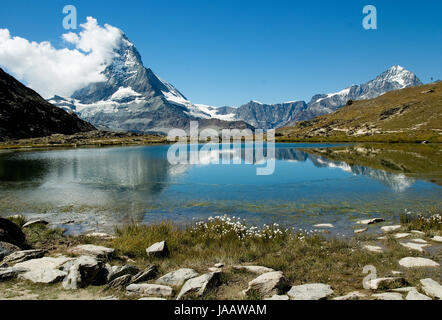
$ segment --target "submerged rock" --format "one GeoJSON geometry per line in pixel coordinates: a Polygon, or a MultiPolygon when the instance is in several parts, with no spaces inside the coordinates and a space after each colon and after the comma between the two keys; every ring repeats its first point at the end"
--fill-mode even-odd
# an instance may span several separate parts
{"type": "Polygon", "coordinates": [[[385,220],[381,218],[371,218],[373,219],[360,220],[355,223],[363,225],[368,225],[384,222],[385,220]]]}
{"type": "Polygon", "coordinates": [[[324,224],[318,224],[314,225],[314,227],[319,228],[334,228],[334,225],[332,224],[326,223],[322,223],[324,224]]]}
{"type": "Polygon", "coordinates": [[[391,232],[393,232],[398,230],[402,227],[399,225],[393,225],[391,226],[387,226],[381,227],[381,230],[386,233],[391,232]]]}
{"type": "Polygon", "coordinates": [[[22,228],[26,228],[34,225],[46,225],[50,224],[46,221],[41,219],[36,219],[38,220],[33,220],[26,223],[22,226],[22,228]]]}

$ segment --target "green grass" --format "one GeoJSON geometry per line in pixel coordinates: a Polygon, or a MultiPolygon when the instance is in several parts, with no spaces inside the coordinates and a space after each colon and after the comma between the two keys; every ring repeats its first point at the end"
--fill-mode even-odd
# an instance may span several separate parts
{"type": "MultiPolygon", "coordinates": [[[[103,243],[116,249],[118,254],[131,256],[140,265],[157,264],[162,274],[180,268],[192,268],[202,273],[219,261],[229,266],[240,264],[260,265],[282,271],[292,285],[321,282],[330,284],[337,294],[344,294],[356,290],[363,290],[362,281],[365,276],[362,272],[364,266],[373,265],[377,268],[378,276],[391,276],[391,270],[399,270],[398,261],[405,256],[419,256],[419,253],[411,252],[399,244],[397,240],[390,237],[382,245],[388,250],[381,254],[368,252],[362,249],[362,244],[374,244],[377,240],[375,235],[362,235],[352,239],[327,239],[319,234],[307,236],[293,233],[289,230],[276,231],[279,227],[273,226],[248,234],[249,228],[234,227],[232,222],[215,220],[183,228],[175,227],[170,221],[155,225],[130,225],[116,229],[117,238],[109,242],[103,243]],[[154,243],[167,240],[171,255],[166,258],[148,258],[145,249],[154,243]]],[[[234,270],[228,267],[223,270],[224,277],[222,286],[209,296],[219,299],[240,299],[238,293],[247,288],[247,283],[256,276],[234,270]]],[[[419,271],[407,270],[407,280],[417,286],[422,276],[437,277],[438,272],[433,270],[419,271]]],[[[441,224],[440,223],[427,226],[434,232],[439,232],[441,224]]],[[[404,231],[414,225],[408,222],[403,225],[404,231]]]]}
{"type": "MultiPolygon", "coordinates": [[[[45,225],[41,224],[35,224],[23,229],[23,231],[26,237],[26,243],[31,246],[39,246],[43,245],[47,243],[56,242],[65,239],[63,235],[65,231],[64,229],[56,228],[51,228],[45,225]]],[[[21,228],[27,221],[25,217],[20,215],[7,218],[21,228]]]]}
{"type": "Polygon", "coordinates": [[[20,228],[27,222],[25,217],[21,215],[18,215],[14,216],[8,217],[8,221],[9,220],[19,226],[20,228]]]}
{"type": "MultiPolygon", "coordinates": [[[[261,298],[257,292],[251,292],[247,297],[240,294],[257,275],[231,268],[237,264],[259,265],[282,271],[292,286],[308,283],[326,283],[331,285],[336,295],[342,295],[355,290],[364,291],[362,282],[366,275],[362,271],[364,266],[371,265],[376,267],[378,277],[391,276],[391,270],[399,270],[404,272],[404,277],[410,285],[419,287],[419,280],[425,277],[436,279],[440,276],[440,269],[427,269],[411,270],[400,268],[397,261],[406,256],[429,256],[403,248],[391,235],[381,244],[387,250],[383,253],[372,253],[362,249],[362,245],[380,243],[375,234],[363,234],[351,239],[326,238],[320,234],[306,235],[287,229],[282,229],[276,224],[259,228],[248,226],[242,220],[224,217],[217,217],[181,228],[169,222],[152,225],[138,225],[134,223],[115,229],[116,238],[108,240],[88,237],[63,237],[61,230],[38,224],[24,230],[32,247],[48,249],[50,255],[57,253],[66,254],[66,248],[81,243],[90,243],[108,246],[116,249],[117,256],[122,257],[127,256],[133,259],[132,263],[143,269],[152,264],[157,265],[161,275],[180,268],[192,268],[202,274],[208,272],[208,268],[219,262],[226,264],[221,276],[221,285],[207,293],[202,299],[249,299],[256,300],[261,298]],[[170,256],[164,258],[148,257],[145,251],[152,243],[166,240],[170,251],[170,256]]],[[[38,294],[40,298],[56,299],[70,296],[58,286],[37,286],[22,282],[11,282],[12,285],[0,284],[0,288],[8,289],[12,286],[17,288],[4,294],[6,298],[13,298],[25,289],[38,294]]],[[[435,215],[426,217],[404,215],[401,219],[401,232],[413,229],[422,230],[428,234],[440,234],[442,223],[440,217],[435,215]]],[[[110,290],[104,292],[100,286],[85,289],[78,298],[89,298],[93,296],[114,295],[126,299],[136,299],[137,297],[126,297],[122,292],[110,290]]],[[[440,253],[430,257],[440,262],[440,253]]],[[[120,260],[111,262],[120,264],[120,260]]]]}
{"type": "Polygon", "coordinates": [[[46,225],[36,224],[26,228],[23,230],[26,236],[26,240],[28,244],[32,246],[35,245],[39,245],[53,242],[58,241],[63,239],[63,235],[65,231],[64,229],[56,228],[48,228],[46,225]]]}
{"type": "Polygon", "coordinates": [[[442,232],[442,219],[440,214],[436,214],[427,216],[417,215],[418,216],[407,214],[402,214],[400,218],[401,223],[407,226],[409,230],[417,230],[425,232],[442,232]]]}

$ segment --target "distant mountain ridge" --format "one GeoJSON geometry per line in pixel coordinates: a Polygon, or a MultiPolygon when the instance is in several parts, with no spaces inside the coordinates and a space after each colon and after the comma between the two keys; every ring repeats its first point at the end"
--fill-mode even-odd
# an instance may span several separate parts
{"type": "Polygon", "coordinates": [[[442,142],[442,92],[442,82],[392,91],[372,99],[356,101],[352,105],[347,105],[332,113],[321,116],[309,121],[302,121],[290,126],[278,129],[279,136],[286,141],[304,140],[321,141],[355,141],[408,142],[442,142]]]}
{"type": "Polygon", "coordinates": [[[21,83],[13,77],[5,72],[0,67],[0,141],[15,139],[30,138],[48,136],[54,134],[73,134],[95,130],[94,126],[78,118],[75,114],[71,114],[50,104],[34,91],[21,83]]]}
{"type": "Polygon", "coordinates": [[[176,88],[160,78],[150,69],[144,67],[140,54],[132,42],[122,33],[119,47],[115,51],[115,57],[103,72],[106,81],[90,84],[75,92],[68,98],[55,96],[48,101],[66,110],[75,112],[79,117],[99,127],[118,131],[147,132],[161,132],[165,133],[174,128],[188,128],[190,121],[198,120],[200,128],[210,127],[215,129],[232,128],[242,129],[249,128],[271,129],[283,127],[299,121],[310,120],[318,116],[331,113],[346,105],[349,100],[362,100],[376,97],[390,91],[422,84],[415,74],[399,66],[394,66],[374,79],[364,84],[351,86],[337,93],[315,95],[309,103],[302,101],[295,101],[276,104],[264,104],[257,101],[252,101],[239,107],[214,107],[192,103],[176,88]]]}
{"type": "Polygon", "coordinates": [[[258,128],[268,129],[284,127],[299,121],[311,120],[318,116],[331,113],[346,105],[349,100],[364,100],[377,97],[390,91],[402,89],[423,84],[416,75],[400,66],[393,66],[372,80],[364,84],[350,86],[339,92],[328,94],[319,94],[314,96],[309,103],[302,101],[297,101],[275,104],[264,104],[257,101],[252,101],[237,108],[228,107],[216,108],[199,105],[205,110],[209,110],[213,117],[227,116],[231,120],[243,120],[258,128]]]}

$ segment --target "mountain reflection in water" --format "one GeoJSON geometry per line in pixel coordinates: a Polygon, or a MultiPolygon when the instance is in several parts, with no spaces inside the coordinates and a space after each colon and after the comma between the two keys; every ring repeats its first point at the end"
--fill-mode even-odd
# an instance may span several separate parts
{"type": "MultiPolygon", "coordinates": [[[[199,164],[170,164],[167,158],[168,146],[99,148],[0,153],[0,215],[23,213],[42,213],[51,214],[55,217],[87,212],[92,215],[87,219],[95,219],[98,214],[106,214],[105,220],[117,223],[129,219],[144,221],[167,219],[173,220],[198,218],[223,213],[251,215],[258,221],[266,221],[277,213],[279,221],[284,219],[281,214],[291,218],[305,211],[307,207],[321,208],[318,214],[331,216],[341,211],[354,212],[368,208],[368,203],[386,207],[385,211],[402,210],[411,206],[440,206],[441,185],[429,182],[428,173],[422,180],[418,173],[386,170],[363,165],[354,159],[344,161],[330,150],[337,145],[299,144],[277,144],[275,152],[276,163],[274,175],[268,176],[256,176],[256,167],[265,165],[263,159],[253,158],[254,165],[244,163],[249,145],[243,145],[239,148],[226,150],[211,150],[201,155],[199,164]],[[215,164],[223,153],[241,164],[231,165],[215,164]]],[[[408,167],[399,163],[398,167],[408,167]]]]}

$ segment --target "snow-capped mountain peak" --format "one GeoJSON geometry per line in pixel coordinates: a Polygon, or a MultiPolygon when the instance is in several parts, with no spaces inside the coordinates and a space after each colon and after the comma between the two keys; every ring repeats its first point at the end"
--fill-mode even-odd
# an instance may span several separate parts
{"type": "Polygon", "coordinates": [[[200,104],[194,104],[172,85],[159,77],[150,69],[144,66],[140,55],[134,44],[121,32],[120,46],[114,50],[114,56],[106,65],[103,73],[105,81],[90,84],[74,93],[70,98],[54,97],[49,101],[63,108],[77,113],[79,117],[84,119],[99,127],[106,127],[111,129],[146,132],[155,131],[166,132],[172,128],[188,126],[191,120],[198,119],[204,122],[229,127],[229,122],[235,121],[244,127],[244,122],[257,128],[270,129],[288,125],[296,121],[305,120],[310,120],[317,116],[333,112],[346,104],[350,100],[357,100],[374,98],[390,91],[421,84],[420,80],[411,72],[400,66],[394,66],[381,74],[373,80],[361,85],[353,85],[335,93],[315,95],[308,104],[303,101],[295,101],[270,105],[254,100],[238,108],[232,107],[225,107],[217,108],[200,104]]]}
{"type": "Polygon", "coordinates": [[[416,85],[417,82],[419,82],[416,76],[411,72],[402,67],[402,66],[397,65],[392,67],[377,77],[375,80],[378,80],[388,82],[396,82],[401,86],[405,88],[406,87],[412,85],[416,85]]]}
{"type": "MultiPolygon", "coordinates": [[[[71,97],[67,98],[56,96],[48,101],[66,110],[75,112],[80,117],[100,127],[116,130],[147,132],[155,131],[166,132],[173,128],[187,128],[192,119],[208,120],[199,126],[202,127],[214,124],[218,127],[228,127],[232,124],[224,121],[229,121],[230,117],[223,115],[217,116],[217,110],[208,108],[204,110],[194,105],[175,87],[159,77],[150,69],[144,66],[140,55],[134,44],[121,32],[121,38],[112,59],[106,63],[103,73],[105,81],[92,83],[74,93],[71,97]]],[[[243,122],[237,122],[238,128],[251,127],[243,122]]]]}
{"type": "Polygon", "coordinates": [[[315,95],[309,103],[309,109],[316,115],[321,115],[336,111],[336,110],[344,105],[350,100],[361,100],[375,98],[387,92],[401,89],[422,84],[415,74],[398,65],[395,65],[379,75],[375,79],[359,85],[353,85],[341,91],[335,93],[315,95]]]}

